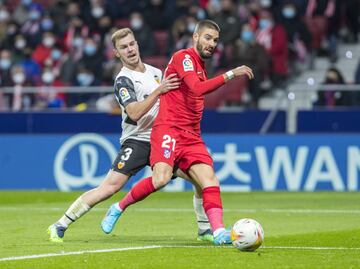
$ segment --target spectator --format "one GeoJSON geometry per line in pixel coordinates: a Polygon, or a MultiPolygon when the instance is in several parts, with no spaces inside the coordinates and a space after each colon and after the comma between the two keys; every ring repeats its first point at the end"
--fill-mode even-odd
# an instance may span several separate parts
{"type": "Polygon", "coordinates": [[[28,43],[28,45],[32,48],[34,48],[41,40],[41,33],[42,35],[41,28],[42,6],[38,4],[32,3],[29,7],[29,13],[28,18],[22,26],[21,29],[21,33],[25,35],[27,39],[28,43]]]}
{"type": "MultiPolygon", "coordinates": [[[[315,104],[319,106],[325,106],[329,108],[332,108],[336,106],[347,106],[351,104],[351,93],[345,91],[337,90],[339,91],[330,90],[328,91],[323,91],[319,92],[317,101],[315,104]]],[[[323,84],[326,85],[344,85],[346,84],[342,74],[341,73],[337,68],[333,67],[327,70],[323,84]]]]}
{"type": "Polygon", "coordinates": [[[261,89],[260,85],[269,71],[270,65],[270,58],[263,46],[257,43],[255,39],[255,35],[249,23],[242,26],[241,34],[240,38],[236,41],[235,46],[233,57],[233,62],[232,66],[237,66],[244,65],[249,66],[252,70],[254,75],[254,79],[249,80],[249,89],[251,96],[251,107],[257,107],[259,98],[260,98],[262,89],[261,89]]]}
{"type": "Polygon", "coordinates": [[[34,94],[24,94],[23,91],[23,87],[26,86],[33,86],[33,83],[29,80],[28,80],[26,76],[25,71],[22,66],[16,65],[18,66],[14,66],[11,70],[12,79],[14,86],[14,92],[10,100],[10,104],[12,108],[13,111],[26,110],[30,110],[34,102],[34,94]]]}
{"type": "Polygon", "coordinates": [[[191,34],[188,30],[187,23],[187,18],[186,16],[182,16],[177,19],[174,23],[171,29],[171,33],[169,43],[171,44],[170,46],[174,51],[190,47],[191,46],[192,32],[191,34]]]}
{"type": "Polygon", "coordinates": [[[14,44],[11,48],[12,53],[13,57],[13,62],[18,63],[24,60],[25,58],[25,48],[27,48],[27,41],[24,35],[20,34],[19,34],[15,36],[14,40],[14,44]]]}
{"type": "Polygon", "coordinates": [[[21,0],[20,4],[17,5],[12,15],[13,20],[20,25],[24,24],[27,19],[28,19],[29,13],[29,8],[32,3],[32,0],[21,0]]]}
{"type": "Polygon", "coordinates": [[[358,0],[346,0],[348,1],[343,1],[342,5],[346,6],[345,7],[345,20],[350,32],[349,41],[352,42],[357,43],[358,41],[359,27],[360,7],[360,1],[358,0]]]}
{"type": "Polygon", "coordinates": [[[11,51],[7,50],[8,49],[4,49],[0,51],[0,86],[3,87],[11,86],[13,85],[11,77],[11,72],[10,72],[12,64],[12,58],[11,51]]]}
{"type": "Polygon", "coordinates": [[[287,35],[288,40],[289,56],[289,63],[291,70],[290,74],[296,74],[299,72],[298,67],[298,62],[303,62],[308,59],[309,54],[308,52],[311,48],[311,35],[306,25],[301,19],[298,14],[297,5],[289,1],[285,2],[281,8],[281,23],[284,27],[287,35]]]}
{"type": "Polygon", "coordinates": [[[327,43],[329,45],[325,48],[326,52],[325,53],[329,56],[331,61],[334,62],[337,60],[337,34],[339,25],[340,15],[340,11],[339,6],[340,0],[308,0],[308,3],[306,11],[306,17],[308,18],[321,17],[326,19],[328,24],[327,31],[327,43]]]}
{"type": "Polygon", "coordinates": [[[132,30],[133,30],[135,38],[139,44],[140,53],[143,57],[150,56],[154,55],[155,51],[155,43],[152,30],[149,27],[145,22],[142,14],[138,12],[133,12],[130,16],[130,25],[132,30]]]}
{"type": "Polygon", "coordinates": [[[7,31],[10,18],[9,12],[8,11],[5,6],[0,6],[0,44],[4,42],[7,36],[7,31]]]}
{"type": "Polygon", "coordinates": [[[152,30],[167,30],[167,25],[163,22],[168,20],[165,11],[165,5],[163,0],[150,0],[148,5],[144,13],[145,20],[152,30]]]}
{"type": "Polygon", "coordinates": [[[94,42],[96,41],[90,37],[85,39],[84,44],[83,55],[82,57],[79,61],[79,65],[86,66],[87,69],[91,71],[91,73],[95,75],[96,80],[101,81],[102,79],[102,65],[104,61],[104,57],[102,48],[99,48],[98,42],[94,42]]]}
{"type": "MultiPolygon", "coordinates": [[[[84,66],[79,66],[77,72],[75,80],[72,85],[83,87],[95,86],[99,86],[100,85],[100,81],[96,79],[96,77],[92,71],[86,67],[84,66]]],[[[75,106],[82,104],[86,104],[86,106],[90,106],[95,105],[96,101],[100,96],[100,94],[96,93],[91,93],[86,92],[82,93],[78,93],[69,95],[67,99],[68,103],[68,105],[72,107],[75,106]]]]}
{"type": "Polygon", "coordinates": [[[288,73],[288,57],[287,40],[287,36],[285,30],[283,26],[275,22],[273,15],[267,11],[262,11],[260,15],[259,25],[259,29],[256,36],[256,40],[265,48],[267,52],[270,56],[272,65],[270,74],[274,87],[283,87],[286,81],[288,73]]]}
{"type": "Polygon", "coordinates": [[[65,102],[65,95],[59,91],[58,88],[65,85],[58,79],[56,75],[51,68],[44,68],[43,72],[42,72],[40,89],[36,96],[36,102],[35,107],[39,109],[40,108],[59,108],[64,106],[65,102]]]}
{"type": "Polygon", "coordinates": [[[2,47],[7,49],[12,50],[14,46],[16,34],[17,36],[19,32],[19,27],[17,23],[13,21],[9,21],[7,25],[6,34],[6,35],[2,43],[2,47]]]}
{"type": "Polygon", "coordinates": [[[48,59],[54,46],[56,42],[56,36],[51,32],[44,32],[42,36],[42,43],[36,46],[35,50],[32,54],[32,59],[36,62],[42,67],[44,66],[44,63],[46,59],[48,59]]]}
{"type": "Polygon", "coordinates": [[[31,58],[32,51],[31,48],[27,47],[25,48],[24,49],[24,59],[19,63],[22,67],[26,77],[26,81],[28,81],[33,85],[37,85],[39,82],[41,71],[40,65],[35,61],[31,58]]]}
{"type": "Polygon", "coordinates": [[[222,43],[226,46],[232,46],[235,40],[238,38],[241,26],[240,23],[240,19],[237,15],[236,13],[236,9],[235,5],[232,0],[222,0],[221,3],[221,10],[214,17],[213,15],[213,20],[217,23],[222,30],[221,31],[221,39],[222,43]]]}

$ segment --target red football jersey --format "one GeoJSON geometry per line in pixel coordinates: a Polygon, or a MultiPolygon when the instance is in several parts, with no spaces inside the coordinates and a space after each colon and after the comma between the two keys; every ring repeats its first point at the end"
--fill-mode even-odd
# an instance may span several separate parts
{"type": "Polygon", "coordinates": [[[175,53],[171,59],[165,72],[165,78],[171,74],[176,73],[181,80],[181,83],[178,89],[172,90],[160,96],[160,109],[157,117],[153,125],[168,125],[197,134],[200,134],[200,123],[204,107],[204,95],[216,89],[225,83],[224,77],[220,75],[214,78],[208,80],[206,74],[204,62],[197,53],[194,48],[190,48],[181,50],[175,53]]]}

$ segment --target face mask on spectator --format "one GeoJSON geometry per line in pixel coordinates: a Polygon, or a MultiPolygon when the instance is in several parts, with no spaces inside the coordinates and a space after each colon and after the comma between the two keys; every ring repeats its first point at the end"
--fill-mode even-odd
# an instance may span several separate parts
{"type": "Polygon", "coordinates": [[[15,48],[19,50],[23,49],[26,45],[26,41],[23,39],[19,39],[17,40],[16,40],[15,44],[15,48]]]}
{"type": "Polygon", "coordinates": [[[55,43],[55,39],[52,37],[45,37],[43,40],[43,45],[48,48],[52,47],[55,43]]]}
{"type": "Polygon", "coordinates": [[[248,30],[243,30],[245,31],[242,31],[241,35],[241,39],[246,42],[250,42],[254,40],[254,35],[252,31],[248,30]]]}
{"type": "Polygon", "coordinates": [[[31,20],[37,20],[39,19],[41,14],[40,13],[40,12],[36,10],[32,10],[31,12],[30,10],[29,17],[31,20]]]}
{"type": "Polygon", "coordinates": [[[272,1],[270,0],[260,0],[260,5],[265,8],[269,8],[272,4],[272,1]]]}
{"type": "Polygon", "coordinates": [[[266,29],[271,27],[272,26],[272,22],[268,19],[260,19],[259,23],[259,27],[262,29],[266,29]]]}
{"type": "Polygon", "coordinates": [[[42,76],[42,81],[47,84],[52,83],[54,80],[54,74],[52,72],[48,71],[47,71],[43,73],[42,76]]]}
{"type": "Polygon", "coordinates": [[[13,80],[15,84],[21,84],[25,81],[25,77],[24,73],[17,73],[12,76],[12,80],[13,80]]]}
{"type": "Polygon", "coordinates": [[[84,53],[87,55],[91,56],[95,54],[97,49],[95,45],[91,44],[86,44],[84,48],[84,53]]]}
{"type": "Polygon", "coordinates": [[[5,10],[0,10],[0,22],[3,22],[8,20],[9,18],[9,13],[5,10]]]}
{"type": "Polygon", "coordinates": [[[195,29],[196,25],[195,23],[190,23],[187,25],[187,29],[189,33],[193,33],[195,29]]]}
{"type": "Polygon", "coordinates": [[[8,70],[10,68],[11,64],[11,63],[10,59],[0,59],[0,68],[3,70],[8,70]]]}
{"type": "Polygon", "coordinates": [[[204,20],[206,18],[206,14],[204,10],[202,9],[198,9],[197,13],[196,14],[196,18],[199,20],[204,20]]]}
{"type": "Polygon", "coordinates": [[[22,4],[26,6],[30,5],[32,2],[32,0],[22,0],[22,4]]]}
{"type": "Polygon", "coordinates": [[[99,18],[104,15],[104,9],[101,7],[94,7],[96,8],[92,8],[91,13],[92,14],[94,18],[99,18]]]}
{"type": "Polygon", "coordinates": [[[83,39],[79,37],[77,37],[73,39],[73,46],[77,48],[81,47],[83,44],[83,39]]]}
{"type": "Polygon", "coordinates": [[[290,19],[290,18],[294,18],[296,14],[295,9],[291,7],[286,7],[282,9],[282,13],[284,17],[290,19]]]}
{"type": "Polygon", "coordinates": [[[143,25],[143,23],[141,19],[133,19],[130,21],[131,27],[132,28],[135,30],[136,30],[140,29],[143,25]]]}
{"type": "Polygon", "coordinates": [[[61,58],[61,54],[62,54],[60,50],[56,49],[53,49],[51,52],[51,58],[54,60],[59,60],[61,58]]]}
{"type": "Polygon", "coordinates": [[[42,19],[41,25],[42,29],[47,30],[45,31],[52,29],[53,27],[53,21],[49,19],[44,19],[43,21],[42,19]]]}
{"type": "Polygon", "coordinates": [[[80,73],[78,74],[77,75],[77,79],[78,83],[82,86],[87,86],[91,85],[92,81],[93,83],[94,77],[92,74],[84,73],[80,73]]]}

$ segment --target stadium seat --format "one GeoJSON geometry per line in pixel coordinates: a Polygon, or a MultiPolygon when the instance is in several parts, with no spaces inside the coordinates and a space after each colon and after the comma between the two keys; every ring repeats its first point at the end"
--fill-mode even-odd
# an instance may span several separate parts
{"type": "Polygon", "coordinates": [[[167,56],[148,56],[143,58],[143,62],[156,67],[164,71],[169,60],[167,56]]]}
{"type": "MultiPolygon", "coordinates": [[[[205,107],[210,109],[214,109],[225,104],[240,104],[242,100],[242,96],[244,91],[247,87],[248,83],[248,79],[244,76],[234,79],[230,81],[221,87],[217,90],[205,96],[205,107]]],[[[226,72],[228,70],[219,70],[214,76],[220,75],[226,72]]]]}
{"type": "Polygon", "coordinates": [[[160,55],[165,55],[167,54],[168,44],[168,32],[166,31],[154,31],[153,35],[154,37],[157,49],[157,54],[160,55]]]}
{"type": "Polygon", "coordinates": [[[309,18],[305,18],[305,23],[307,26],[312,36],[312,48],[315,49],[319,49],[321,46],[321,44],[325,37],[326,37],[328,24],[327,18],[322,16],[315,16],[317,17],[309,18]]]}

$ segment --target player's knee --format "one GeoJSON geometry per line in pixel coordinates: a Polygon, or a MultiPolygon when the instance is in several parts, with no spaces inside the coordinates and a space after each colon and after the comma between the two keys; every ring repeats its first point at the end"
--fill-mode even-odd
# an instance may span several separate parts
{"type": "Polygon", "coordinates": [[[101,188],[104,193],[107,197],[109,197],[113,195],[120,190],[122,185],[121,186],[120,182],[107,182],[107,183],[102,185],[101,188]]]}
{"type": "Polygon", "coordinates": [[[153,177],[153,184],[156,189],[159,189],[165,186],[171,180],[172,174],[171,172],[163,171],[157,171],[159,172],[155,174],[154,172],[153,177]]]}
{"type": "Polygon", "coordinates": [[[171,166],[162,164],[156,164],[153,169],[152,181],[155,188],[158,189],[159,189],[166,185],[171,179],[173,171],[171,166]]]}

